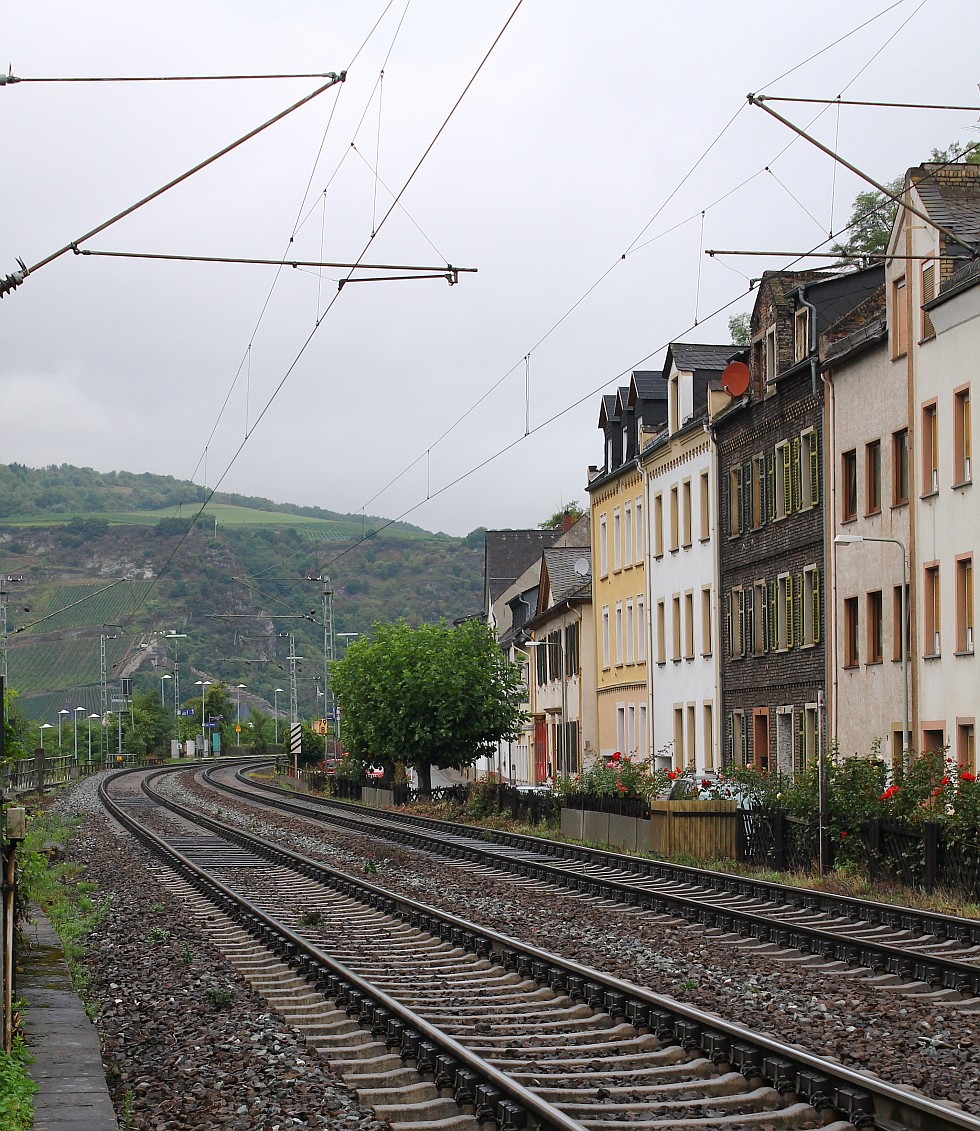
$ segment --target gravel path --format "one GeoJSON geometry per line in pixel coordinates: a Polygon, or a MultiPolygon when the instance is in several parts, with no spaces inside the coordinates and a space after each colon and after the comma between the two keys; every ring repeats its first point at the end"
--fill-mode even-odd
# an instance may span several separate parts
{"type": "MultiPolygon", "coordinates": [[[[600,906],[516,881],[472,876],[470,869],[400,846],[365,843],[362,837],[281,814],[258,817],[232,798],[200,804],[205,792],[186,775],[163,786],[174,798],[234,821],[356,875],[369,868],[373,882],[692,1004],[804,1048],[980,1113],[980,1015],[950,1002],[912,996],[870,984],[865,972],[830,973],[779,960],[762,948],[731,945],[703,932],[701,927],[618,907],[600,906]]],[[[104,1009],[100,1026],[109,1077],[121,1111],[127,1091],[142,1119],[132,1126],[155,1129],[204,1126],[188,1120],[207,1102],[209,1124],[238,1128],[308,1126],[377,1128],[286,1027],[268,1014],[179,909],[153,910],[167,899],[147,876],[146,856],[105,832],[92,781],[80,784],[57,803],[66,815],[81,811],[86,820],[72,851],[111,901],[112,913],[88,942],[95,992],[104,1009]],[[216,1010],[206,992],[212,984],[235,987],[235,999],[229,1011],[216,1010]],[[239,1109],[250,1093],[270,1104],[265,1122],[257,1123],[239,1109]],[[296,1077],[284,1081],[282,1065],[305,1061],[296,1077]],[[148,937],[158,923],[171,937],[153,944],[148,937]],[[200,1050],[205,1050],[208,1067],[202,1074],[200,1050]]]]}

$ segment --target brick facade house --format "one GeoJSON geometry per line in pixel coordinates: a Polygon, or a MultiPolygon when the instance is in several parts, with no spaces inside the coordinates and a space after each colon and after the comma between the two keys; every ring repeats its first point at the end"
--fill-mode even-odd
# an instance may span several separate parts
{"type": "Polygon", "coordinates": [[[722,760],[725,765],[745,765],[792,774],[800,771],[816,756],[826,731],[822,713],[828,687],[825,618],[826,552],[824,446],[824,392],[819,373],[818,336],[867,299],[883,281],[881,267],[847,273],[801,272],[767,273],[762,279],[751,319],[751,343],[743,355],[752,375],[749,390],[716,415],[712,423],[718,453],[719,619],[723,627],[721,661],[722,760]]]}

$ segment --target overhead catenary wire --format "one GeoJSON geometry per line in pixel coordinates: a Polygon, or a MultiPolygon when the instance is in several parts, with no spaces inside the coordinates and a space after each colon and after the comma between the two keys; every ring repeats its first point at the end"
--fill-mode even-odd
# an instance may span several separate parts
{"type": "MultiPolygon", "coordinates": [[[[458,109],[523,4],[523,0],[518,0],[482,59],[438,128],[387,210],[366,242],[356,262],[361,261],[394,211],[458,109]]],[[[302,358],[323,322],[322,317],[305,338],[249,430],[235,449],[230,459],[203,501],[190,525],[195,524],[239,457],[245,446],[265,417],[302,358]]],[[[178,541],[164,565],[154,580],[158,581],[171,562],[187,536],[186,531],[178,541]]],[[[330,313],[344,290],[338,288],[324,312],[324,318],[330,313]]],[[[138,606],[130,616],[130,620],[138,611],[138,606]]],[[[147,593],[140,605],[149,597],[147,593]]]]}

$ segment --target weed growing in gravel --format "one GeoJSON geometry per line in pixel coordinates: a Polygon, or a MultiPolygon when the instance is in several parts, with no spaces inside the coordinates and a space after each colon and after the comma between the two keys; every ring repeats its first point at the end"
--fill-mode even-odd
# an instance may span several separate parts
{"type": "Polygon", "coordinates": [[[235,992],[233,988],[214,985],[210,985],[205,991],[205,996],[209,999],[216,1009],[227,1009],[231,1006],[235,999],[235,992]]]}
{"type": "Polygon", "coordinates": [[[162,903],[157,902],[150,904],[147,910],[151,914],[158,914],[164,911],[165,907],[162,903]]]}
{"type": "Polygon", "coordinates": [[[363,865],[363,872],[368,875],[377,875],[379,871],[377,864],[372,858],[368,858],[363,865]]]}
{"type": "Polygon", "coordinates": [[[322,924],[323,916],[321,912],[315,911],[307,911],[300,914],[298,921],[300,926],[316,928],[322,924]]]}
{"type": "Polygon", "coordinates": [[[688,980],[682,981],[681,988],[685,990],[694,990],[698,988],[698,982],[694,980],[688,980]]]}
{"type": "Polygon", "coordinates": [[[33,1094],[37,1091],[37,1086],[28,1074],[28,1066],[33,1060],[21,1036],[17,1035],[14,1039],[12,1051],[9,1055],[0,1050],[0,1126],[7,1131],[25,1131],[32,1127],[34,1118],[33,1094]]]}
{"type": "Polygon", "coordinates": [[[159,926],[155,926],[151,928],[146,940],[152,945],[169,941],[171,937],[171,932],[167,929],[159,926]]]}
{"type": "Polygon", "coordinates": [[[191,965],[193,958],[193,952],[188,944],[185,942],[182,947],[179,960],[183,965],[187,966],[191,965]]]}
{"type": "Polygon", "coordinates": [[[18,892],[19,918],[26,920],[30,903],[37,903],[45,912],[61,941],[75,990],[86,1003],[87,1013],[93,1008],[87,994],[89,980],[83,965],[85,950],[82,939],[108,914],[108,901],[94,903],[85,893],[97,890],[97,885],[78,880],[79,868],[75,863],[59,861],[60,848],[68,841],[73,827],[63,824],[54,814],[38,814],[29,821],[27,837],[18,855],[22,866],[22,880],[18,892]]]}
{"type": "Polygon", "coordinates": [[[122,1107],[119,1120],[121,1131],[135,1131],[134,1104],[134,1096],[132,1092],[128,1090],[124,1093],[122,1107]]]}

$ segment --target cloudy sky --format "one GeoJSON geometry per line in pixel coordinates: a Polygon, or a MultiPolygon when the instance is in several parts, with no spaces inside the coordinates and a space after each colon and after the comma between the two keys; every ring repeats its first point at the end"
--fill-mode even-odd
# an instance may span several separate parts
{"type": "MultiPolygon", "coordinates": [[[[744,99],[747,94],[977,105],[979,73],[958,59],[961,45],[980,42],[980,5],[974,0],[837,0],[788,8],[784,2],[525,0],[391,214],[376,230],[511,14],[515,0],[431,0],[142,2],[6,0],[0,13],[0,62],[20,78],[348,72],[346,80],[202,172],[80,246],[96,251],[476,267],[453,288],[441,280],[367,282],[337,291],[343,272],[64,255],[38,270],[0,304],[0,460],[37,466],[60,463],[160,473],[283,501],[389,516],[460,535],[476,527],[533,526],[567,501],[584,501],[588,464],[600,462],[598,400],[634,368],[655,368],[670,340],[727,342],[727,316],[749,308],[748,279],[786,259],[706,259],[702,248],[808,251],[845,223],[861,183],[744,99]]],[[[0,86],[0,276],[39,262],[317,88],[309,78],[228,83],[28,83],[0,86]]],[[[774,108],[813,131],[877,178],[889,179],[951,141],[978,140],[976,112],[851,108],[782,103],[774,108]]]]}

